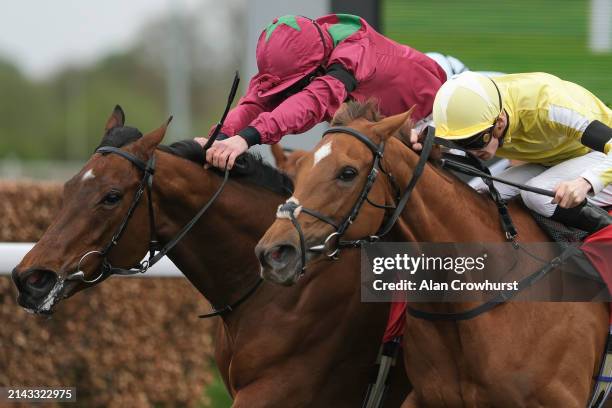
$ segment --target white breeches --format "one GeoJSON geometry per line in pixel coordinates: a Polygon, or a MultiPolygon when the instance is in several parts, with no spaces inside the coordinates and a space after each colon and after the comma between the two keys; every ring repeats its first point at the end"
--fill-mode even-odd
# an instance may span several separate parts
{"type": "MultiPolygon", "coordinates": [[[[455,57],[449,55],[445,55],[438,52],[427,52],[426,55],[432,59],[446,72],[447,80],[463,72],[470,70],[462,61],[455,57]]],[[[476,72],[492,77],[503,75],[505,73],[494,71],[476,71],[476,72]]]]}
{"type": "Polygon", "coordinates": [[[448,80],[449,79],[456,75],[469,70],[465,64],[458,59],[454,57],[436,52],[427,52],[426,55],[430,58],[434,60],[445,72],[448,80]]]}
{"type": "MultiPolygon", "coordinates": [[[[525,164],[509,168],[498,175],[499,178],[553,191],[560,182],[573,180],[579,177],[587,169],[593,167],[605,159],[605,154],[598,152],[591,152],[586,155],[565,161],[552,167],[547,167],[536,164],[525,164]]],[[[520,194],[526,206],[542,215],[549,217],[553,214],[557,206],[551,202],[552,198],[550,197],[520,190],[514,187],[500,183],[493,182],[504,199],[510,199],[520,194]]],[[[603,207],[612,205],[612,183],[595,196],[588,197],[589,201],[596,206],[603,207]]]]}

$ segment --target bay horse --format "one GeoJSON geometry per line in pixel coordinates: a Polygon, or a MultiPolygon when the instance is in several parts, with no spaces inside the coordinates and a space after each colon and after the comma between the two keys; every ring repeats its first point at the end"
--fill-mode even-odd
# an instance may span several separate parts
{"type": "MultiPolygon", "coordinates": [[[[360,404],[370,379],[371,369],[376,359],[388,312],[388,305],[360,304],[357,273],[349,280],[355,284],[346,285],[346,273],[340,264],[328,271],[327,279],[306,278],[294,288],[283,288],[265,282],[257,288],[259,269],[252,250],[258,239],[273,220],[275,207],[287,197],[292,183],[281,173],[248,154],[242,158],[242,170],[231,175],[225,188],[204,216],[168,255],[200,293],[218,309],[225,305],[240,304],[222,314],[217,330],[215,359],[235,407],[354,407],[360,404]]],[[[214,194],[225,178],[216,170],[203,168],[205,158],[201,147],[193,140],[160,147],[167,124],[143,137],[138,130],[124,125],[125,115],[118,106],[107,121],[101,145],[120,149],[124,153],[110,154],[95,153],[78,173],[64,185],[62,209],[40,240],[13,271],[19,305],[35,313],[51,313],[58,302],[100,282],[102,263],[95,254],[82,259],[83,255],[98,250],[108,243],[129,210],[129,206],[142,178],[142,171],[120,154],[127,154],[146,162],[154,155],[156,163],[149,210],[149,195],[143,194],[117,243],[108,254],[109,263],[125,268],[136,266],[146,253],[152,224],[160,244],[166,244],[214,194]],[[82,280],[69,279],[77,269],[83,272],[82,280]],[[150,224],[149,211],[154,213],[154,223],[150,224]]],[[[386,406],[397,408],[406,397],[407,379],[399,369],[386,406]]]]}
{"type": "MultiPolygon", "coordinates": [[[[468,320],[456,321],[434,321],[419,319],[407,314],[404,338],[404,363],[413,389],[402,407],[586,407],[605,347],[608,329],[608,308],[606,303],[511,302],[502,304],[490,311],[468,320]]],[[[419,162],[419,156],[396,137],[399,130],[409,125],[409,112],[380,120],[371,104],[350,103],[339,110],[334,119],[330,130],[312,151],[298,163],[294,195],[279,209],[276,220],[255,247],[264,278],[285,285],[299,284],[299,276],[308,277],[312,263],[317,263],[326,256],[320,249],[333,250],[326,245],[340,224],[352,213],[360,199],[363,205],[346,231],[345,240],[351,240],[374,235],[385,221],[388,206],[396,205],[398,195],[395,186],[407,186],[419,162]],[[381,174],[373,183],[367,180],[373,166],[375,147],[385,142],[384,155],[379,155],[381,174]]],[[[389,236],[391,241],[436,242],[504,242],[505,238],[494,202],[477,193],[454,176],[428,162],[389,236]]],[[[519,233],[519,243],[549,241],[522,205],[515,202],[509,208],[519,233]]],[[[428,312],[459,313],[474,307],[474,303],[419,303],[414,307],[428,312]]],[[[342,256],[355,251],[344,250],[342,256]]]]}

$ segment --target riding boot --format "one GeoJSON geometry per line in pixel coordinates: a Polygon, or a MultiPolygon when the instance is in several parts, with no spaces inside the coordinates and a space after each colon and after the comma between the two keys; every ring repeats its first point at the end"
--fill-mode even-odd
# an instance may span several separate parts
{"type": "Polygon", "coordinates": [[[552,219],[560,222],[567,226],[576,228],[584,231],[590,234],[596,232],[605,227],[612,225],[612,217],[603,209],[590,204],[585,201],[583,204],[573,208],[562,208],[558,205],[551,218],[552,219]]]}

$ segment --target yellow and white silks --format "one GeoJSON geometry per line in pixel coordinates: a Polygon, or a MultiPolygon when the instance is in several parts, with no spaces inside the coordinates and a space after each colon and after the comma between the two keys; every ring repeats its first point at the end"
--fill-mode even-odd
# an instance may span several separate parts
{"type": "MultiPolygon", "coordinates": [[[[491,79],[471,72],[467,72],[444,84],[435,99],[433,113],[437,136],[453,139],[467,138],[491,126],[500,111],[496,85],[501,95],[503,109],[508,113],[509,127],[505,136],[503,146],[497,150],[496,156],[524,161],[530,164],[509,169],[498,176],[552,190],[562,181],[583,177],[593,186],[593,196],[589,199],[597,206],[612,205],[612,139],[606,144],[604,153],[592,151],[581,143],[582,133],[594,119],[612,127],[612,110],[589,91],[580,86],[545,73],[529,73],[505,75],[491,79]]],[[[551,216],[557,205],[550,203],[550,198],[530,193],[522,193],[526,205],[545,216],[551,216]]],[[[499,185],[501,194],[508,198],[520,192],[505,185],[499,185]]]]}

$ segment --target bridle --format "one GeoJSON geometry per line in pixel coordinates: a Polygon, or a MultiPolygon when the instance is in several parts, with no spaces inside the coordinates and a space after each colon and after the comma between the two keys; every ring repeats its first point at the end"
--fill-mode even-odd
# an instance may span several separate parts
{"type": "MultiPolygon", "coordinates": [[[[152,190],[153,178],[155,171],[155,157],[154,153],[146,163],[130,153],[115,147],[109,146],[104,146],[97,149],[94,153],[107,154],[116,154],[126,159],[143,172],[143,176],[135,193],[131,203],[122,221],[108,244],[101,250],[92,250],[85,253],[80,259],[77,265],[77,271],[66,278],[67,281],[79,281],[89,284],[94,284],[114,274],[123,275],[132,275],[138,273],[144,273],[161,258],[157,256],[161,251],[156,256],[156,252],[160,249],[156,234],[154,208],[152,202],[152,190]],[[114,246],[116,246],[128,225],[145,191],[147,195],[150,233],[149,244],[149,258],[143,261],[135,268],[126,269],[113,267],[108,259],[108,255],[114,246]],[[97,255],[102,258],[102,262],[99,275],[93,279],[87,279],[81,269],[81,265],[85,259],[92,255],[97,255]]],[[[168,248],[163,254],[170,250],[172,248],[168,248]]]]}
{"type": "Polygon", "coordinates": [[[217,190],[200,210],[179,232],[176,236],[160,249],[157,238],[154,208],[152,198],[153,177],[155,172],[155,156],[153,155],[146,163],[130,153],[118,148],[110,146],[104,146],[97,149],[95,153],[105,154],[116,154],[126,159],[143,172],[143,176],[135,193],[131,203],[122,221],[108,244],[101,250],[95,250],[89,251],[82,256],[77,265],[77,272],[68,276],[66,280],[74,280],[89,284],[94,284],[112,275],[132,275],[145,272],[167,254],[184,236],[214,202],[223,190],[229,178],[229,170],[225,171],[224,179],[217,190]],[[148,249],[149,255],[147,259],[140,262],[137,267],[126,269],[112,266],[108,258],[110,252],[117,244],[128,225],[145,191],[147,196],[150,234],[148,249]],[[86,279],[80,266],[83,262],[89,255],[97,255],[103,259],[98,276],[93,279],[86,279]]]}
{"type": "MultiPolygon", "coordinates": [[[[88,284],[95,284],[112,275],[133,275],[145,272],[171,251],[191,229],[216,200],[223,190],[229,179],[229,170],[225,169],[223,181],[215,192],[192,219],[164,246],[160,249],[156,233],[155,215],[152,197],[152,189],[156,163],[155,152],[146,163],[127,151],[111,146],[105,146],[98,148],[95,152],[103,155],[115,154],[127,160],[144,173],[125,216],[108,244],[101,250],[95,250],[89,251],[82,256],[77,265],[77,271],[67,276],[65,281],[78,281],[88,284]],[[109,253],[117,244],[127,227],[145,191],[147,196],[150,234],[148,248],[149,255],[147,259],[142,261],[135,267],[127,269],[112,266],[108,258],[109,253]],[[102,258],[99,275],[93,279],[87,279],[80,266],[86,258],[92,255],[97,255],[102,258]]],[[[210,147],[218,135],[237,91],[239,80],[238,72],[236,72],[224,113],[204,147],[204,153],[210,147]]],[[[216,310],[212,314],[200,316],[207,317],[217,315],[231,310],[250,296],[261,283],[261,278],[251,289],[235,303],[216,310]]]]}
{"type": "Polygon", "coordinates": [[[376,145],[369,137],[354,129],[347,127],[340,126],[328,128],[322,136],[332,133],[340,133],[352,136],[367,146],[373,155],[372,165],[364,186],[357,200],[348,214],[340,223],[336,223],[331,217],[324,215],[317,211],[304,207],[294,198],[288,199],[284,204],[280,205],[277,211],[277,218],[285,218],[291,221],[299,236],[301,256],[301,273],[303,274],[306,268],[306,252],[324,253],[328,257],[337,259],[341,248],[352,248],[359,247],[366,243],[376,242],[389,233],[405,207],[415,186],[423,172],[433,146],[435,130],[432,126],[428,127],[421,154],[408,184],[402,195],[398,199],[397,206],[378,205],[369,200],[368,196],[380,172],[392,177],[390,173],[386,172],[381,165],[385,147],[384,141],[376,145]],[[373,206],[393,212],[375,234],[353,240],[341,240],[350,226],[355,220],[366,201],[373,206]],[[300,224],[297,218],[300,213],[305,213],[333,227],[336,230],[324,239],[323,243],[306,248],[305,238],[300,224]]]}

